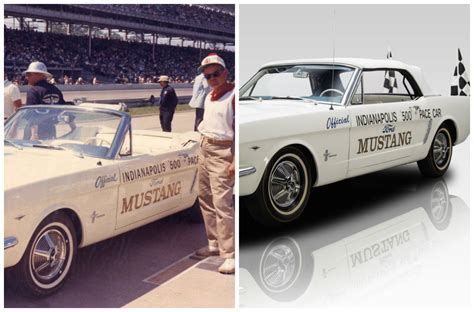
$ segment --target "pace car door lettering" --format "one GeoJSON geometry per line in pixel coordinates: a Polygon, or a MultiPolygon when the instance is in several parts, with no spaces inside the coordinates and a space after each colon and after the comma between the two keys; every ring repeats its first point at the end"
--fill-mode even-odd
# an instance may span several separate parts
{"type": "Polygon", "coordinates": [[[176,181],[163,186],[159,187],[132,195],[127,198],[122,198],[122,205],[121,214],[125,213],[130,212],[134,209],[139,209],[169,198],[179,195],[181,192],[181,181],[176,181]]]}
{"type": "Polygon", "coordinates": [[[121,164],[119,195],[117,199],[116,220],[116,229],[141,221],[156,218],[161,214],[169,210],[174,209],[179,206],[182,199],[187,200],[192,194],[191,184],[193,180],[193,176],[196,170],[196,157],[197,150],[187,154],[179,156],[175,154],[167,157],[149,155],[128,161],[121,164]]]}
{"type": "Polygon", "coordinates": [[[343,117],[329,117],[326,124],[326,129],[332,129],[337,128],[338,125],[348,124],[350,123],[350,119],[348,114],[347,116],[343,117]]]}
{"type": "Polygon", "coordinates": [[[395,131],[395,126],[391,124],[388,124],[384,126],[382,133],[394,133],[395,131]]]}
{"type": "Polygon", "coordinates": [[[133,182],[133,181],[159,174],[166,172],[166,166],[164,162],[162,162],[162,163],[150,165],[145,167],[138,168],[122,172],[122,183],[133,182]]]}
{"type": "Polygon", "coordinates": [[[384,134],[379,136],[367,137],[362,139],[358,139],[358,150],[357,154],[360,154],[398,147],[408,145],[410,145],[412,140],[412,134],[410,130],[405,132],[396,133],[388,134],[384,134]]]}
{"type": "Polygon", "coordinates": [[[412,103],[406,102],[401,102],[374,104],[358,105],[350,106],[352,123],[351,136],[351,145],[349,169],[349,177],[353,172],[357,174],[371,172],[375,165],[410,156],[413,145],[417,143],[421,144],[423,137],[425,128],[420,128],[418,115],[412,114],[411,118],[406,117],[402,112],[409,110],[408,107],[412,103]]]}
{"type": "Polygon", "coordinates": [[[429,109],[429,108],[427,109],[421,109],[419,110],[419,114],[421,119],[429,119],[442,117],[442,115],[441,108],[435,108],[429,109]]]}
{"type": "Polygon", "coordinates": [[[115,173],[112,175],[104,175],[97,177],[95,184],[95,188],[104,188],[106,184],[112,182],[116,182],[118,179],[117,174],[115,173]]]}
{"type": "Polygon", "coordinates": [[[378,125],[376,124],[392,123],[397,122],[397,113],[395,112],[384,112],[380,113],[368,114],[356,115],[355,117],[358,128],[359,126],[378,125]]]}
{"type": "Polygon", "coordinates": [[[121,173],[121,183],[132,183],[140,180],[149,178],[183,168],[197,165],[199,161],[199,157],[200,156],[186,153],[184,156],[184,154],[178,155],[178,157],[174,159],[171,159],[149,165],[136,168],[127,169],[121,173]]]}

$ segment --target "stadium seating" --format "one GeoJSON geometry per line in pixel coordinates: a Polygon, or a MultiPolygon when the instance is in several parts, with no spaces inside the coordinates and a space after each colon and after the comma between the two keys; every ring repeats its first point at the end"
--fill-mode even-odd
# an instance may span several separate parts
{"type": "MultiPolygon", "coordinates": [[[[44,62],[55,76],[56,83],[63,83],[64,78],[54,72],[54,68],[82,68],[81,76],[89,83],[92,76],[99,76],[101,82],[133,83],[155,82],[158,75],[170,75],[174,81],[189,82],[196,76],[200,60],[211,51],[207,50],[201,50],[191,47],[183,47],[164,45],[156,45],[155,52],[155,61],[152,56],[152,45],[148,43],[132,42],[96,38],[92,39],[92,56],[88,57],[88,36],[74,36],[62,34],[15,30],[4,28],[4,57],[5,71],[12,79],[22,81],[21,72],[27,67],[29,63],[36,60],[44,62]]],[[[227,51],[217,51],[224,59],[230,70],[232,80],[234,73],[234,53],[227,51]]],[[[73,77],[73,82],[79,77],[73,77]]]]}

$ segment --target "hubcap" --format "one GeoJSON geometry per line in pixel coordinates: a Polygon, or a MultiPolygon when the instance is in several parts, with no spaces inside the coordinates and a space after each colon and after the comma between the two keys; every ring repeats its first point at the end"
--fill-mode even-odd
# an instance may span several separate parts
{"type": "Polygon", "coordinates": [[[439,132],[436,136],[433,147],[433,155],[434,161],[438,168],[439,167],[443,167],[447,162],[449,160],[451,147],[449,143],[448,138],[445,133],[441,132],[439,132]]]}
{"type": "Polygon", "coordinates": [[[32,263],[31,263],[33,272],[38,278],[47,282],[53,280],[63,272],[63,265],[66,259],[68,239],[59,231],[55,229],[50,229],[42,234],[36,242],[35,246],[33,248],[32,263]]]}
{"type": "Polygon", "coordinates": [[[281,288],[286,286],[292,280],[293,280],[297,264],[297,262],[294,254],[288,246],[284,245],[277,245],[269,251],[268,255],[264,258],[262,276],[266,286],[267,286],[273,290],[281,290],[281,288]]]}
{"type": "Polygon", "coordinates": [[[272,199],[278,206],[283,208],[287,208],[294,204],[301,192],[301,179],[299,171],[297,167],[293,162],[289,161],[283,161],[277,165],[271,174],[270,179],[270,194],[272,199]]]}
{"type": "Polygon", "coordinates": [[[434,218],[437,222],[441,222],[445,217],[447,213],[448,207],[448,202],[446,189],[439,187],[433,190],[431,201],[431,211],[434,218]]]}

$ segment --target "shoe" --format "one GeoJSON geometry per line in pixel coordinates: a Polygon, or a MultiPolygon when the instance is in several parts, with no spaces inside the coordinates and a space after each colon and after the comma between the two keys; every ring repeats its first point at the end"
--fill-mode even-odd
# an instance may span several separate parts
{"type": "Polygon", "coordinates": [[[228,258],[230,259],[225,259],[224,263],[218,268],[218,271],[223,274],[234,274],[235,272],[235,259],[234,259],[228,258]]]}
{"type": "Polygon", "coordinates": [[[205,258],[212,256],[218,256],[219,254],[219,248],[211,246],[207,246],[209,247],[204,247],[200,249],[195,252],[195,256],[205,258]]]}

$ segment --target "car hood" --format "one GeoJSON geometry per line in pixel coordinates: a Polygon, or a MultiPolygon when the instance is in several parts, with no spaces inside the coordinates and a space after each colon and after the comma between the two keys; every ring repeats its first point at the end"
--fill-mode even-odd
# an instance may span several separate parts
{"type": "Polygon", "coordinates": [[[5,175],[4,179],[5,191],[30,184],[47,181],[57,177],[66,176],[74,173],[83,172],[89,169],[96,168],[98,159],[87,157],[81,158],[77,156],[71,151],[65,150],[49,150],[38,148],[33,148],[25,147],[22,151],[11,146],[4,146],[4,161],[5,175]]]}
{"type": "Polygon", "coordinates": [[[253,101],[239,101],[239,123],[242,124],[271,119],[281,118],[285,118],[292,116],[305,115],[309,113],[314,113],[320,111],[328,111],[331,105],[323,104],[316,104],[308,101],[294,100],[264,100],[260,101],[257,100],[253,101]]]}

